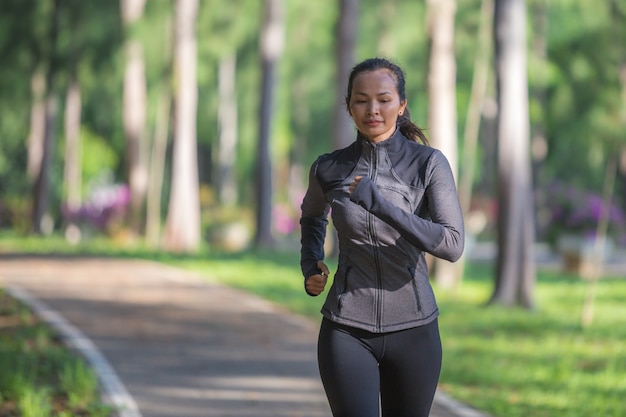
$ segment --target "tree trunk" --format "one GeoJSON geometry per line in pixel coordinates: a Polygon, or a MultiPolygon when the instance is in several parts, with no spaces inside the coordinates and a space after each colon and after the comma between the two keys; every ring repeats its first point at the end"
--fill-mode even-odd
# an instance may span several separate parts
{"type": "Polygon", "coordinates": [[[464,215],[469,214],[471,204],[473,183],[475,172],[476,152],[480,128],[480,122],[486,96],[489,72],[491,50],[490,46],[492,30],[493,0],[482,0],[480,25],[478,36],[477,52],[474,64],[474,70],[470,100],[467,111],[463,140],[462,171],[463,175],[459,179],[459,198],[464,215]]]}
{"type": "Polygon", "coordinates": [[[166,43],[171,46],[163,51],[166,56],[166,63],[161,74],[159,97],[157,105],[154,130],[150,155],[148,186],[146,198],[146,243],[153,248],[159,247],[161,242],[161,205],[168,139],[170,131],[170,125],[172,101],[172,55],[173,21],[172,16],[168,15],[166,29],[166,43]]]}
{"type": "Polygon", "coordinates": [[[147,101],[145,67],[143,55],[143,46],[133,33],[133,27],[142,17],[146,0],[122,0],[121,6],[122,18],[127,34],[125,45],[126,66],[124,80],[123,107],[123,118],[127,149],[126,161],[129,186],[131,194],[129,220],[132,231],[140,234],[144,206],[148,184],[148,180],[145,135],[146,113],[147,101]]]}
{"type": "MultiPolygon", "coordinates": [[[[457,132],[456,97],[456,64],[454,52],[454,19],[456,6],[454,0],[429,0],[429,26],[431,41],[431,50],[429,74],[429,117],[430,139],[433,146],[441,150],[447,158],[456,178],[458,153],[457,132]]],[[[447,261],[436,258],[434,268],[435,280],[440,287],[451,288],[460,280],[458,267],[447,261]]]]}
{"type": "Polygon", "coordinates": [[[172,181],[164,246],[172,251],[183,252],[192,252],[199,248],[201,235],[197,149],[196,125],[197,111],[197,52],[195,30],[199,0],[177,0],[175,46],[176,101],[175,106],[175,130],[173,152],[172,181]]]}
{"type": "Polygon", "coordinates": [[[45,97],[46,89],[46,82],[44,73],[40,70],[36,70],[31,79],[31,86],[32,100],[30,120],[30,129],[28,139],[28,156],[27,173],[30,180],[34,183],[39,176],[43,155],[43,147],[45,131],[46,115],[45,97]]]}
{"type": "Polygon", "coordinates": [[[48,212],[50,188],[50,172],[55,144],[55,138],[58,108],[56,93],[48,92],[45,104],[45,128],[43,148],[40,171],[35,184],[34,193],[33,228],[34,234],[50,234],[53,230],[52,220],[48,212]]]}
{"type": "Polygon", "coordinates": [[[494,17],[496,72],[498,99],[498,202],[499,206],[498,223],[498,250],[495,287],[490,302],[508,306],[519,305],[529,308],[533,308],[533,290],[535,279],[534,250],[534,223],[531,175],[526,48],[526,16],[524,0],[497,0],[495,6],[494,17]]]}
{"type": "MultiPolygon", "coordinates": [[[[67,93],[65,111],[65,158],[64,175],[66,195],[65,196],[65,207],[71,213],[75,213],[80,207],[82,199],[82,150],[80,134],[81,122],[81,92],[79,83],[75,72],[72,76],[67,93]]],[[[79,242],[80,238],[80,230],[74,222],[70,221],[66,226],[66,239],[75,244],[79,242]]]]}
{"type": "Polygon", "coordinates": [[[346,146],[355,140],[355,130],[351,119],[347,111],[345,99],[347,93],[348,77],[351,70],[355,63],[355,49],[358,24],[358,12],[359,0],[339,0],[339,16],[337,21],[335,30],[336,36],[336,69],[335,90],[337,94],[333,111],[333,139],[334,147],[338,149],[346,146]]]}
{"type": "MultiPolygon", "coordinates": [[[[472,85],[470,99],[467,110],[463,139],[463,152],[461,158],[461,172],[458,189],[460,203],[465,219],[468,220],[470,215],[477,155],[476,149],[478,144],[482,112],[486,101],[487,88],[489,75],[490,63],[492,32],[493,4],[494,0],[482,0],[481,6],[480,21],[478,32],[477,53],[475,58],[472,85]]],[[[464,275],[466,255],[471,248],[466,247],[466,251],[457,264],[459,280],[462,280],[464,275]]],[[[466,236],[470,234],[478,234],[481,230],[473,230],[466,226],[466,236]]]]}
{"type": "Polygon", "coordinates": [[[169,82],[166,82],[157,107],[156,123],[151,156],[147,197],[146,224],[146,240],[149,246],[154,247],[159,247],[161,228],[161,202],[162,192],[169,126],[171,102],[171,96],[169,88],[169,82]]]}
{"type": "Polygon", "coordinates": [[[50,169],[52,162],[54,148],[56,128],[57,110],[57,101],[55,77],[56,77],[57,65],[56,44],[58,35],[60,8],[61,0],[55,0],[51,16],[52,22],[49,39],[49,44],[48,66],[45,85],[47,89],[45,95],[45,120],[40,169],[35,180],[32,216],[32,226],[34,234],[51,233],[53,230],[53,224],[48,212],[50,185],[50,169]]]}
{"type": "Polygon", "coordinates": [[[235,175],[235,169],[237,141],[237,127],[238,121],[237,106],[235,82],[236,78],[236,56],[234,53],[220,59],[219,67],[218,88],[220,106],[218,111],[219,127],[218,172],[217,176],[219,199],[220,203],[229,206],[234,206],[237,202],[237,185],[235,175]]]}
{"type": "Polygon", "coordinates": [[[272,168],[270,160],[270,140],[272,120],[274,109],[274,99],[276,87],[276,64],[283,50],[284,42],[284,21],[282,0],[265,0],[264,19],[261,30],[261,44],[262,78],[259,123],[259,146],[257,156],[257,174],[256,178],[257,208],[255,246],[260,247],[272,247],[274,243],[272,232],[272,168]]]}
{"type": "Polygon", "coordinates": [[[603,261],[611,208],[614,197],[614,187],[617,174],[617,152],[609,152],[607,164],[605,171],[602,199],[602,203],[595,235],[596,237],[593,247],[592,265],[590,270],[585,277],[589,282],[586,290],[582,309],[581,320],[581,326],[586,327],[591,325],[593,321],[596,290],[597,282],[602,275],[603,261]]]}

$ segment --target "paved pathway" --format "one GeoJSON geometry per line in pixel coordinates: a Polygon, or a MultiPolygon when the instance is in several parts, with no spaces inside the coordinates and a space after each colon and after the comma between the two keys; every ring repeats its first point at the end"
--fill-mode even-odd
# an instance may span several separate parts
{"type": "MultiPolygon", "coordinates": [[[[0,255],[0,286],[11,288],[14,293],[37,308],[41,314],[63,332],[67,339],[86,356],[99,373],[109,400],[124,407],[119,417],[331,417],[316,369],[315,346],[317,323],[287,313],[277,306],[236,289],[208,283],[188,272],[148,261],[78,258],[27,257],[0,255]]],[[[478,413],[438,393],[431,417],[482,417],[478,413]]]]}

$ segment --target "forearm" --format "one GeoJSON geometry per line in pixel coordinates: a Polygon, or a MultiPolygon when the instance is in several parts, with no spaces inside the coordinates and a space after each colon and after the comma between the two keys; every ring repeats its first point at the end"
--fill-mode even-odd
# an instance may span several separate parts
{"type": "Polygon", "coordinates": [[[317,261],[324,259],[324,244],[328,220],[324,219],[304,216],[300,219],[301,231],[301,257],[300,262],[302,273],[305,279],[313,275],[322,273],[317,265],[317,261]]]}
{"type": "Polygon", "coordinates": [[[419,249],[446,260],[455,261],[461,256],[464,245],[464,232],[462,215],[455,192],[438,193],[431,191],[428,196],[435,207],[433,218],[427,219],[401,209],[382,197],[374,183],[368,179],[363,179],[351,196],[351,200],[364,208],[397,230],[403,238],[419,249]]]}

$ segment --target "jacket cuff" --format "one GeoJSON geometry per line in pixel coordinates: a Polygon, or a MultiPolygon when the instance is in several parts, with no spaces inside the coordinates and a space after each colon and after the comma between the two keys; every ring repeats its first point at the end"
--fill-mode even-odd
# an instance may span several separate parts
{"type": "Polygon", "coordinates": [[[378,190],[372,181],[368,178],[362,178],[357,186],[353,192],[350,196],[350,200],[355,203],[370,211],[378,197],[378,190]]]}

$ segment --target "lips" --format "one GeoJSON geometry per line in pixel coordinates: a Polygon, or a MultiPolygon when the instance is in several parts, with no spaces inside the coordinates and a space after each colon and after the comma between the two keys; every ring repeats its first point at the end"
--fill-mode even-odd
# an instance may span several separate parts
{"type": "Polygon", "coordinates": [[[369,121],[365,121],[366,126],[375,127],[383,123],[381,122],[383,121],[373,120],[367,120],[369,121]]]}

